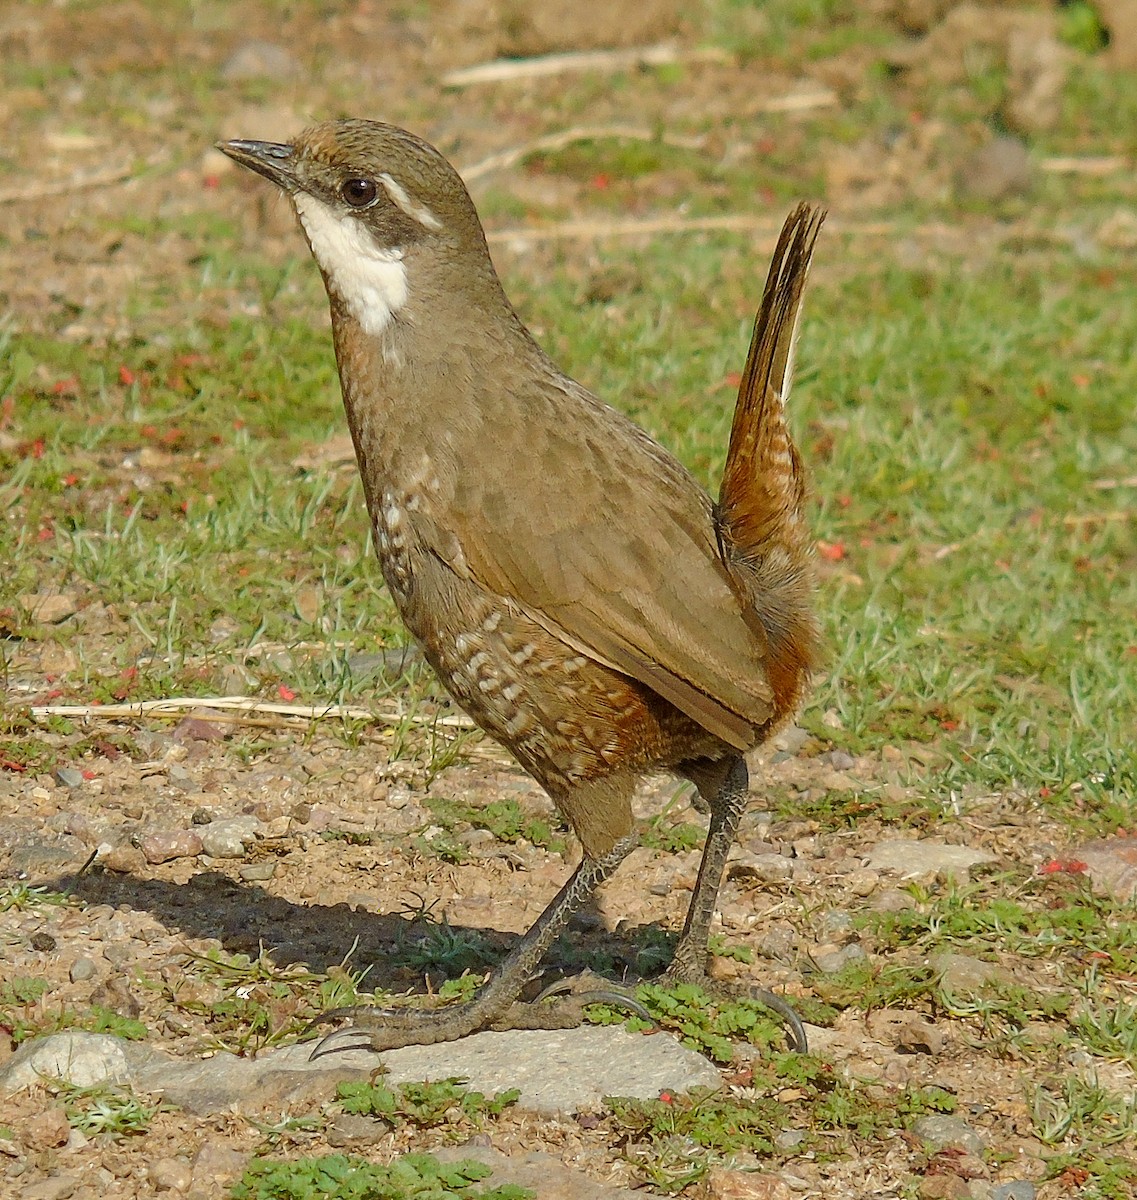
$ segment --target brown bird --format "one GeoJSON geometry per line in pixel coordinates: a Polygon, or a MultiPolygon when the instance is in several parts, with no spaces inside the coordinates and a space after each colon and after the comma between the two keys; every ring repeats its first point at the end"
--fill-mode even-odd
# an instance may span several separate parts
{"type": "MultiPolygon", "coordinates": [[[[631,421],[559,371],[521,323],[498,280],[474,206],[457,172],[437,150],[408,131],[373,121],[343,120],[315,125],[289,144],[229,140],[218,148],[284,189],[295,209],[328,291],[341,386],[383,574],[404,621],[453,699],[542,785],[581,841],[584,856],[573,876],[470,1003],[430,1012],[358,1010],[351,1013],[375,1049],[450,1040],[482,1028],[550,1027],[579,1022],[582,996],[529,1007],[516,999],[570,916],[635,846],[632,793],[641,776],[665,767],[694,783],[712,814],[700,872],[668,978],[704,981],[709,928],[725,863],[749,793],[744,752],[762,743],[799,705],[817,650],[802,467],[784,420],[804,285],[823,214],[802,204],[788,217],[775,251],[740,386],[719,500],[713,501],[678,461],[631,421]]],[[[804,1049],[804,1031],[785,1000],[754,991],[789,1021],[793,1043],[804,1049]]]]}

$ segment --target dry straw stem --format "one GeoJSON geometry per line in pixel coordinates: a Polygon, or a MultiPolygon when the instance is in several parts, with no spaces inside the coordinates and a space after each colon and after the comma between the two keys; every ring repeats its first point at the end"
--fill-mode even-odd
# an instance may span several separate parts
{"type": "Polygon", "coordinates": [[[1042,170],[1059,174],[1078,174],[1096,176],[1103,176],[1129,170],[1134,166],[1129,159],[1119,155],[1107,156],[1056,156],[1044,158],[1039,163],[1042,170]]]}
{"type": "Polygon", "coordinates": [[[569,73],[613,73],[629,69],[687,62],[731,63],[733,59],[729,53],[712,47],[681,52],[673,43],[660,44],[622,49],[559,53],[520,59],[499,59],[452,71],[443,76],[441,81],[445,87],[460,88],[474,85],[521,81],[569,73]]]}
{"type": "Polygon", "coordinates": [[[165,161],[167,156],[163,155],[144,161],[141,169],[135,164],[121,165],[92,172],[75,174],[66,178],[52,179],[32,186],[0,190],[0,204],[30,202],[71,193],[128,182],[165,161]]]}
{"type": "Polygon", "coordinates": [[[186,711],[210,709],[209,720],[243,724],[277,725],[331,719],[398,725],[408,722],[469,730],[474,727],[469,718],[458,714],[416,717],[397,709],[382,711],[351,705],[306,705],[263,701],[240,696],[216,697],[174,697],[129,703],[89,705],[48,705],[32,707],[31,714],[37,719],[59,716],[72,719],[114,719],[152,717],[175,717],[186,711]]]}
{"type": "Polygon", "coordinates": [[[1126,521],[1132,519],[1137,519],[1137,508],[1127,510],[1117,510],[1083,514],[1068,514],[1063,519],[1063,524],[1068,527],[1077,527],[1099,523],[1109,523],[1126,521]]]}

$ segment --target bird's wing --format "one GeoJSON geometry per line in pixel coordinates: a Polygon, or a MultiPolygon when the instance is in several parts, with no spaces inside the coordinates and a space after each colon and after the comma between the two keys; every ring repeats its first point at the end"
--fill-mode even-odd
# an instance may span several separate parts
{"type": "Polygon", "coordinates": [[[709,498],[686,471],[631,422],[560,376],[555,386],[544,380],[531,397],[513,397],[512,412],[531,414],[523,423],[493,425],[499,460],[510,465],[502,474],[462,471],[453,474],[444,530],[435,527],[429,510],[411,515],[418,533],[436,554],[492,592],[511,599],[563,641],[647,685],[715,735],[742,749],[754,744],[754,729],[769,719],[773,705],[764,665],[766,646],[761,624],[743,609],[719,556],[709,498]]]}

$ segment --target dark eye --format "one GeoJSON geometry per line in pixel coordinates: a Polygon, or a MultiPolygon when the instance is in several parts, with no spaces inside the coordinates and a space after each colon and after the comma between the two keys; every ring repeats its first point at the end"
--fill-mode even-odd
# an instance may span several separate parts
{"type": "Polygon", "coordinates": [[[353,178],[345,181],[341,188],[341,194],[346,203],[354,207],[364,207],[370,204],[375,200],[377,193],[377,186],[374,181],[364,178],[353,178]]]}

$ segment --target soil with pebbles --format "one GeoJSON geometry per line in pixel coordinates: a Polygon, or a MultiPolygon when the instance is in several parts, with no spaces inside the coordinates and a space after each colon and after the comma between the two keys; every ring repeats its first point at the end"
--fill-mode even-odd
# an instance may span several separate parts
{"type": "MultiPolygon", "coordinates": [[[[458,828],[468,857],[457,863],[426,853],[414,839],[431,830],[430,798],[443,797],[479,807],[505,795],[516,799],[525,816],[555,818],[544,794],[487,742],[424,788],[401,763],[379,764],[377,751],[279,733],[271,750],[244,763],[211,713],[144,731],[145,757],[89,755],[52,776],[3,778],[0,799],[11,817],[0,832],[0,876],[67,891],[69,903],[11,908],[0,916],[5,975],[46,980],[43,1010],[103,1006],[146,1025],[147,1044],[190,1063],[216,1045],[209,1025],[169,997],[202,986],[192,956],[269,953],[274,963],[328,971],[344,960],[369,969],[368,986],[421,989],[424,971],[390,953],[429,918],[475,935],[483,955],[503,951],[531,922],[570,872],[574,855],[458,828]]],[[[727,942],[753,951],[754,965],[715,959],[722,977],[751,979],[788,994],[807,993],[818,974],[875,952],[871,937],[853,932],[852,914],[910,903],[903,878],[964,877],[973,863],[1040,863],[1055,856],[1058,831],[1023,813],[1015,797],[971,797],[965,817],[897,850],[897,834],[872,819],[837,833],[763,809],[762,794],[839,797],[854,790],[886,792],[895,805],[918,797],[905,782],[920,746],[855,759],[791,728],[752,760],[754,800],[729,866],[715,927],[727,942]]],[[[234,1170],[262,1143],[262,1133],[236,1110],[160,1112],[146,1135],[106,1144],[58,1126],[59,1101],[41,1087],[7,1098],[0,1176],[29,1196],[149,1195],[153,1189],[215,1195],[228,1175],[211,1160],[223,1147],[234,1170]]],[[[1010,1157],[1001,1178],[1040,1179],[1043,1147],[1029,1136],[1019,1063],[987,1053],[968,1026],[905,1014],[850,1012],[831,1029],[813,1030],[814,1049],[844,1071],[893,1090],[907,1083],[940,1085],[956,1094],[970,1136],[1010,1157]]],[[[568,943],[574,953],[602,952],[631,971],[653,931],[679,928],[694,882],[700,853],[642,849],[638,848],[574,924],[568,943]]],[[[492,1148],[505,1155],[548,1154],[604,1186],[635,1182],[621,1155],[580,1114],[512,1110],[492,1125],[492,1148]]],[[[809,1156],[786,1163],[780,1177],[837,1196],[908,1177],[921,1152],[901,1142],[880,1161],[819,1163],[809,1156]]],[[[660,778],[642,788],[636,810],[645,822],[667,810],[666,823],[706,824],[671,781],[660,778]]],[[[447,1145],[452,1133],[402,1130],[386,1133],[383,1151],[447,1145]]],[[[261,1120],[311,1112],[320,1100],[309,1091],[282,1099],[261,1120]]],[[[304,1143],[306,1154],[343,1146],[334,1124],[304,1143]]],[[[957,955],[956,971],[987,966],[957,955]]],[[[977,1156],[979,1182],[997,1182],[977,1156]]]]}

